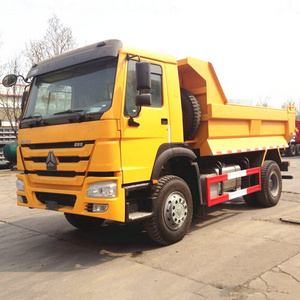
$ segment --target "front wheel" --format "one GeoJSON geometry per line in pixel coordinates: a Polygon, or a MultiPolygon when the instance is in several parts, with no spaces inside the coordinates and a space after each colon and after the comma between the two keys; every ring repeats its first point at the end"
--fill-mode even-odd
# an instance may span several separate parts
{"type": "Polygon", "coordinates": [[[167,245],[175,243],[181,240],[185,236],[189,229],[191,223],[193,212],[193,206],[191,192],[186,182],[177,176],[169,175],[163,177],[159,180],[155,190],[152,195],[153,197],[153,210],[154,214],[150,219],[145,220],[144,225],[147,233],[151,239],[160,244],[167,245]]]}
{"type": "Polygon", "coordinates": [[[80,215],[72,214],[68,213],[64,213],[65,217],[70,224],[79,229],[84,230],[89,230],[98,229],[105,220],[105,219],[98,218],[80,215]]]}

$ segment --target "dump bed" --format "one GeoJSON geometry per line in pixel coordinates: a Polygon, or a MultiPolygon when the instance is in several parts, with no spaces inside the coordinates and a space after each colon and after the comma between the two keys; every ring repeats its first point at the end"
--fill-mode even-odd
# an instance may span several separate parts
{"type": "Polygon", "coordinates": [[[228,103],[224,93],[211,63],[192,58],[187,58],[182,60],[178,61],[178,66],[180,83],[180,87],[188,90],[195,95],[200,105],[202,113],[200,127],[197,133],[195,140],[189,142],[192,148],[200,148],[200,156],[225,154],[276,148],[285,148],[295,133],[295,111],[294,107],[288,107],[287,110],[252,106],[247,106],[228,103]]]}

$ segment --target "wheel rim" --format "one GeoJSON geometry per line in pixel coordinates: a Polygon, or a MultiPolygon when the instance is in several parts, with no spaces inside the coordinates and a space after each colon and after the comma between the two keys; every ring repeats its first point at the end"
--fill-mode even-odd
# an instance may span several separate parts
{"type": "Polygon", "coordinates": [[[183,226],[187,217],[188,211],[188,206],[184,196],[179,192],[172,192],[168,197],[166,201],[164,212],[164,219],[167,226],[172,230],[176,230],[182,226],[183,226]]]}
{"type": "Polygon", "coordinates": [[[273,172],[272,172],[270,176],[269,183],[269,190],[273,197],[276,197],[278,195],[279,191],[279,178],[277,173],[273,172]]]}

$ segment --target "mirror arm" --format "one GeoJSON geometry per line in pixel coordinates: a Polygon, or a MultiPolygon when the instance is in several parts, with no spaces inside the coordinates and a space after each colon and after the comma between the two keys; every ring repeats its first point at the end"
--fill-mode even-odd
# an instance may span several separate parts
{"type": "Polygon", "coordinates": [[[22,75],[17,75],[17,77],[21,77],[24,82],[27,83],[31,83],[27,80],[29,80],[29,78],[24,78],[24,76],[22,75]]]}
{"type": "Polygon", "coordinates": [[[128,60],[133,60],[134,58],[138,58],[138,62],[140,62],[140,60],[141,60],[139,55],[131,55],[127,53],[126,58],[128,60]]]}
{"type": "Polygon", "coordinates": [[[129,120],[128,121],[128,125],[132,127],[136,127],[140,126],[140,123],[136,122],[134,119],[134,117],[130,116],[129,120]]]}

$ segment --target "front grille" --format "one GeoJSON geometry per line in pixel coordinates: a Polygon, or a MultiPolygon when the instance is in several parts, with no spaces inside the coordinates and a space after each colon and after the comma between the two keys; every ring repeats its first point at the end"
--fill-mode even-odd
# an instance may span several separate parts
{"type": "Polygon", "coordinates": [[[70,177],[70,178],[78,176],[85,176],[85,172],[81,172],[67,171],[25,171],[25,174],[35,174],[39,176],[43,176],[58,177],[70,177]]]}
{"type": "Polygon", "coordinates": [[[60,177],[69,178],[62,184],[77,185],[82,185],[84,178],[87,174],[88,166],[94,146],[95,141],[79,141],[56,143],[30,144],[25,144],[21,145],[21,151],[25,164],[25,173],[31,175],[38,175],[30,177],[33,182],[46,183],[46,177],[60,177]]]}
{"type": "MultiPolygon", "coordinates": [[[[81,157],[77,156],[71,157],[61,156],[57,156],[58,161],[61,163],[71,163],[83,161],[88,161],[90,157],[81,157]]],[[[24,159],[26,161],[32,161],[36,163],[46,163],[46,161],[47,157],[29,157],[24,159]]]]}
{"type": "Polygon", "coordinates": [[[81,148],[89,144],[94,144],[94,141],[76,141],[74,142],[67,142],[53,143],[35,144],[22,144],[21,147],[24,148],[28,147],[28,148],[32,150],[37,149],[52,149],[71,148],[81,148]]]}
{"type": "Polygon", "coordinates": [[[40,192],[36,192],[35,194],[37,199],[42,203],[45,204],[50,201],[55,202],[59,205],[64,206],[69,206],[74,207],[76,200],[76,196],[74,195],[66,194],[48,193],[40,192]]]}
{"type": "Polygon", "coordinates": [[[113,177],[115,176],[114,172],[88,172],[87,176],[90,177],[113,177]]]}

